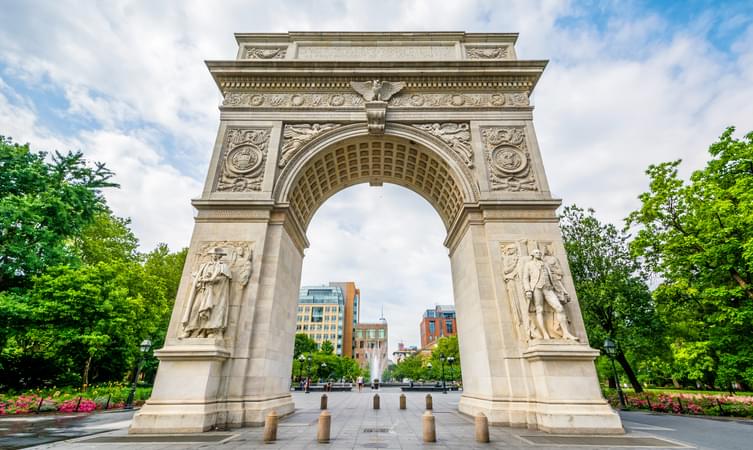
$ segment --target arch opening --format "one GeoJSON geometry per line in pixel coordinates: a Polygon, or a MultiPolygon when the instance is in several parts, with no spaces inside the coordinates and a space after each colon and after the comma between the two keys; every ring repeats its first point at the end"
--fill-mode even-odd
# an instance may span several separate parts
{"type": "Polygon", "coordinates": [[[460,182],[445,157],[423,144],[403,137],[388,135],[376,137],[367,135],[348,138],[334,143],[315,151],[298,171],[287,196],[292,211],[306,230],[316,210],[330,197],[349,186],[368,182],[373,184],[392,183],[408,188],[425,198],[435,208],[447,230],[463,207],[464,197],[460,182]]]}

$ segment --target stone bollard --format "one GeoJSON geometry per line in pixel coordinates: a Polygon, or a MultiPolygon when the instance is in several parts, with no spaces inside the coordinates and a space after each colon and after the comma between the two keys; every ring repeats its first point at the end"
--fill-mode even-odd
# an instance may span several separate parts
{"type": "Polygon", "coordinates": [[[317,439],[319,443],[328,443],[330,440],[330,435],[331,417],[328,411],[324,409],[321,413],[318,420],[318,426],[317,439]]]}
{"type": "Polygon", "coordinates": [[[490,443],[489,432],[488,419],[483,413],[479,412],[475,417],[475,437],[477,442],[482,443],[490,443]]]}
{"type": "Polygon", "coordinates": [[[436,437],[435,418],[430,410],[428,410],[422,415],[423,431],[423,442],[429,443],[430,442],[436,442],[436,437]]]}
{"type": "Polygon", "coordinates": [[[406,409],[406,397],[404,393],[400,395],[399,402],[399,409],[404,410],[406,409]]]}
{"type": "Polygon", "coordinates": [[[427,394],[425,398],[426,404],[426,410],[433,410],[433,400],[431,394],[427,394]]]}
{"type": "Polygon", "coordinates": [[[375,394],[373,400],[373,409],[377,410],[380,409],[380,399],[379,394],[375,394]]]}
{"type": "Polygon", "coordinates": [[[264,427],[263,440],[266,443],[272,442],[276,441],[277,437],[278,420],[278,416],[275,410],[269,412],[266,418],[264,427]]]}
{"type": "Polygon", "coordinates": [[[326,394],[322,394],[320,401],[320,409],[322,410],[326,410],[328,405],[328,398],[326,394]]]}

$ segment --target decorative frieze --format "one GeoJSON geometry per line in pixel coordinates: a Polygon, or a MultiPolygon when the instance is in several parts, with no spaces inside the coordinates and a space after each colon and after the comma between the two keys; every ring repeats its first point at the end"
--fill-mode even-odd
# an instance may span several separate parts
{"type": "Polygon", "coordinates": [[[528,97],[525,93],[499,93],[448,93],[444,94],[424,93],[402,93],[392,98],[389,103],[390,106],[399,107],[421,108],[444,107],[458,108],[481,107],[514,107],[529,106],[528,97]]]}
{"type": "Polygon", "coordinates": [[[221,191],[243,192],[260,190],[264,174],[264,164],[266,160],[270,133],[270,129],[231,128],[227,130],[223,146],[223,151],[220,161],[218,178],[216,190],[221,191]]]}
{"type": "Polygon", "coordinates": [[[287,49],[286,47],[262,47],[258,48],[255,47],[251,48],[246,48],[244,55],[245,59],[284,59],[286,55],[287,49]]]}
{"type": "MultiPolygon", "coordinates": [[[[232,92],[227,92],[223,101],[223,106],[227,108],[322,108],[326,109],[363,107],[364,101],[361,95],[349,92],[293,93],[232,92]]],[[[527,94],[523,92],[467,93],[448,94],[400,92],[389,97],[388,106],[399,108],[436,108],[440,107],[455,108],[495,108],[526,107],[530,105],[527,94]]]]}
{"type": "Polygon", "coordinates": [[[473,152],[471,146],[471,137],[470,128],[468,123],[432,123],[430,124],[414,124],[413,127],[423,130],[437,137],[446,143],[450,147],[467,167],[473,168],[473,152]]]}
{"type": "Polygon", "coordinates": [[[466,59],[505,59],[509,58],[509,46],[491,47],[470,47],[466,46],[466,59]]]}
{"type": "Polygon", "coordinates": [[[226,94],[223,102],[223,106],[228,107],[253,107],[276,108],[324,108],[328,109],[341,107],[350,108],[363,106],[364,101],[360,95],[352,93],[261,93],[235,93],[231,92],[226,94]]]}
{"type": "Polygon", "coordinates": [[[322,133],[338,127],[342,124],[332,123],[314,123],[312,124],[285,124],[283,134],[283,142],[281,148],[281,156],[278,164],[280,168],[284,167],[298,152],[302,146],[311,141],[322,133]]]}
{"type": "Polygon", "coordinates": [[[538,191],[524,129],[520,127],[484,127],[482,131],[484,146],[484,152],[487,160],[490,185],[491,190],[498,190],[515,192],[522,191],[538,191]]]}

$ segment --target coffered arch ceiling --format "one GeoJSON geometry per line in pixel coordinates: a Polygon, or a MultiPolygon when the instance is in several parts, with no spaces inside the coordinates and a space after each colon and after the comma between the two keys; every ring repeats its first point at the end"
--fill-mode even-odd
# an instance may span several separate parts
{"type": "Polygon", "coordinates": [[[442,155],[425,145],[408,138],[392,135],[364,135],[349,138],[335,142],[317,151],[298,167],[285,196],[290,208],[306,229],[316,211],[329,197],[346,188],[361,183],[392,183],[411,189],[426,199],[436,210],[448,229],[462,209],[468,194],[457,168],[442,155]]]}

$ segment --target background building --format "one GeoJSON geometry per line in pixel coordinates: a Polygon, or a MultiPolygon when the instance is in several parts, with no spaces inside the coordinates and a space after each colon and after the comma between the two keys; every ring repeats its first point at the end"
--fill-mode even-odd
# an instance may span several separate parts
{"type": "Polygon", "coordinates": [[[360,319],[360,291],[352,281],[346,282],[330,282],[328,286],[336,286],[342,289],[344,297],[344,312],[343,335],[343,350],[342,355],[345,356],[353,357],[353,352],[355,345],[355,339],[354,335],[355,329],[360,319]]]}
{"type": "Polygon", "coordinates": [[[388,362],[388,327],[385,319],[381,318],[379,323],[359,323],[356,328],[355,333],[355,344],[354,354],[356,360],[362,368],[367,367],[374,360],[377,367],[371,367],[371,378],[380,378],[388,362]]]}
{"type": "Polygon", "coordinates": [[[338,286],[303,286],[300,291],[296,324],[296,332],[306,334],[320,345],[325,341],[329,340],[335,348],[335,352],[339,355],[343,355],[343,333],[345,313],[345,299],[342,288],[338,286]]]}
{"type": "Polygon", "coordinates": [[[420,324],[421,344],[421,348],[426,348],[441,337],[448,336],[453,336],[457,334],[456,313],[453,305],[436,305],[435,309],[427,309],[424,314],[420,324]]]}
{"type": "Polygon", "coordinates": [[[331,282],[327,285],[315,286],[304,286],[300,289],[296,325],[297,332],[306,334],[320,345],[327,340],[332,342],[338,355],[352,357],[354,345],[354,332],[360,313],[360,291],[353,282],[331,282]]]}
{"type": "Polygon", "coordinates": [[[415,346],[405,346],[404,342],[399,342],[397,351],[392,353],[394,362],[399,363],[403,361],[407,357],[417,353],[419,349],[415,346]]]}

